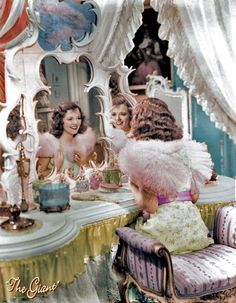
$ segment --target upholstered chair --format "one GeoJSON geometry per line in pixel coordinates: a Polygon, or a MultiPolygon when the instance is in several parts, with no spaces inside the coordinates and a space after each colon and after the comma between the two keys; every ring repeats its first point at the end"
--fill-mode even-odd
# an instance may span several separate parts
{"type": "Polygon", "coordinates": [[[171,255],[165,246],[157,240],[150,239],[129,227],[118,228],[116,232],[120,239],[121,251],[116,260],[126,275],[126,280],[124,285],[125,291],[126,302],[129,302],[128,290],[132,283],[136,286],[142,295],[146,297],[154,298],[159,302],[236,302],[236,207],[232,206],[228,206],[217,209],[215,219],[214,236],[215,244],[201,250],[177,255],[171,255]]]}

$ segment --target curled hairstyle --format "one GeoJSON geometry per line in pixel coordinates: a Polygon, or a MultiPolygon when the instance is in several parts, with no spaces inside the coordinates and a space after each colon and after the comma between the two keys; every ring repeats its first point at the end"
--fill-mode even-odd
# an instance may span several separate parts
{"type": "Polygon", "coordinates": [[[85,117],[81,110],[81,109],[76,103],[68,101],[69,102],[61,102],[58,106],[58,107],[54,109],[52,116],[52,121],[50,133],[56,137],[56,138],[60,138],[63,133],[64,129],[64,124],[63,119],[68,111],[70,110],[75,111],[73,110],[79,109],[81,117],[81,123],[78,133],[83,133],[86,131],[87,127],[87,125],[85,121],[85,117]]]}
{"type": "Polygon", "coordinates": [[[10,113],[8,117],[8,122],[6,130],[7,136],[13,140],[15,140],[19,133],[19,131],[22,127],[21,119],[20,114],[20,107],[18,104],[10,113]]]}
{"type": "Polygon", "coordinates": [[[143,100],[137,104],[133,111],[133,117],[131,123],[132,134],[135,139],[140,140],[148,140],[153,139],[165,141],[170,141],[180,139],[183,137],[182,129],[176,125],[174,116],[172,114],[169,110],[167,104],[161,100],[156,98],[148,98],[143,100]]]}
{"type": "Polygon", "coordinates": [[[132,117],[132,113],[133,109],[131,104],[129,102],[126,96],[120,93],[116,95],[112,100],[112,107],[118,106],[123,104],[127,106],[129,115],[129,121],[131,121],[132,117]]]}

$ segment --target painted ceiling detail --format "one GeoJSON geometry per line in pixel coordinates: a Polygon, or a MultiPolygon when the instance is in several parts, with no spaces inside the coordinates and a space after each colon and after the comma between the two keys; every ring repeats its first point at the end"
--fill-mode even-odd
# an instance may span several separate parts
{"type": "Polygon", "coordinates": [[[85,3],[81,4],[76,1],[70,0],[61,1],[53,0],[35,0],[35,10],[39,13],[40,23],[38,42],[41,48],[47,51],[52,51],[60,47],[62,51],[70,51],[73,47],[75,45],[79,47],[89,43],[93,39],[98,23],[98,10],[93,1],[88,1],[85,3]]]}

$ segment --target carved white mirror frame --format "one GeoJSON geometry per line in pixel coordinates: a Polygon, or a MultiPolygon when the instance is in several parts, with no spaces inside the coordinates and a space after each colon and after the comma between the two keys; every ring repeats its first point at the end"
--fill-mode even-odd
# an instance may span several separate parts
{"type": "Polygon", "coordinates": [[[36,153],[38,146],[38,139],[37,124],[35,118],[35,109],[36,103],[32,100],[38,92],[44,89],[50,93],[50,88],[44,85],[40,77],[39,71],[41,62],[45,56],[52,56],[56,58],[59,63],[66,63],[79,62],[81,56],[85,57],[88,61],[91,71],[91,77],[89,82],[85,86],[86,93],[93,88],[97,88],[99,92],[98,98],[101,106],[100,118],[100,130],[102,136],[109,136],[110,122],[111,98],[109,86],[109,80],[112,73],[115,72],[119,74],[119,88],[122,93],[130,94],[128,86],[128,74],[132,71],[123,64],[125,55],[132,49],[133,45],[132,39],[141,22],[143,6],[143,1],[130,0],[128,4],[126,1],[100,1],[96,0],[97,4],[100,8],[102,13],[101,18],[100,30],[94,41],[91,42],[87,45],[79,47],[74,46],[71,51],[63,52],[58,48],[53,52],[46,52],[40,48],[37,43],[38,31],[38,20],[33,9],[33,1],[30,1],[29,12],[28,10],[30,23],[27,33],[27,38],[12,48],[5,51],[6,63],[6,69],[5,86],[7,101],[0,112],[0,127],[2,131],[0,139],[0,145],[4,152],[3,156],[5,161],[4,165],[5,169],[0,180],[8,195],[8,199],[10,203],[15,203],[19,202],[20,185],[16,165],[16,161],[19,153],[13,141],[7,137],[6,130],[7,120],[10,112],[19,102],[21,95],[24,95],[24,112],[26,123],[26,129],[27,139],[24,143],[26,155],[31,160],[31,167],[29,179],[30,184],[36,177],[36,153]],[[114,18],[106,18],[110,13],[110,5],[112,5],[115,12],[122,10],[121,14],[117,16],[117,24],[112,23],[114,18]],[[130,27],[130,32],[121,44],[120,33],[126,27],[130,27]],[[128,14],[131,18],[126,18],[128,14]]]}

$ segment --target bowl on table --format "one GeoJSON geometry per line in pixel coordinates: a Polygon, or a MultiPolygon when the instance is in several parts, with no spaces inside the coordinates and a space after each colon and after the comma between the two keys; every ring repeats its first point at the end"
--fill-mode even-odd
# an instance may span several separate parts
{"type": "Polygon", "coordinates": [[[121,178],[122,174],[120,170],[116,168],[111,168],[103,170],[103,180],[100,185],[100,191],[106,191],[110,192],[115,191],[121,187],[121,178]]]}
{"type": "Polygon", "coordinates": [[[44,210],[46,212],[60,212],[69,208],[70,206],[69,202],[70,200],[70,195],[69,184],[65,183],[52,183],[50,184],[42,184],[39,188],[39,194],[40,210],[44,210]]]}

